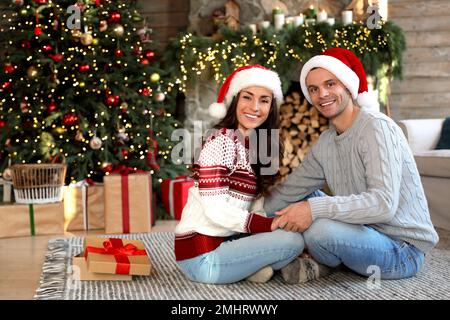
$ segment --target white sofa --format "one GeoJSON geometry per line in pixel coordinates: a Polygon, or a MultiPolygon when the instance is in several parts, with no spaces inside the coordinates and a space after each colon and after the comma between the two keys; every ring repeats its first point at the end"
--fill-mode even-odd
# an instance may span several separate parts
{"type": "Polygon", "coordinates": [[[398,122],[408,140],[410,146],[415,158],[427,199],[431,217],[434,226],[450,230],[450,150],[434,150],[440,137],[444,119],[413,119],[409,120],[402,120],[398,122]]]}

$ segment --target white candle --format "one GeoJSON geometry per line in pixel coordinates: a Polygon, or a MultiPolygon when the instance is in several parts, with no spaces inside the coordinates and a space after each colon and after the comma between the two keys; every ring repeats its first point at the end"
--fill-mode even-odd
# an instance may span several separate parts
{"type": "Polygon", "coordinates": [[[374,5],[378,6],[379,10],[378,11],[383,21],[387,21],[388,19],[388,0],[378,0],[374,2],[374,5]]]}
{"type": "Polygon", "coordinates": [[[270,21],[264,20],[265,21],[261,21],[259,24],[259,29],[262,30],[268,28],[270,25],[270,21]]]}
{"type": "Polygon", "coordinates": [[[253,34],[256,34],[257,32],[257,28],[256,24],[248,24],[248,27],[251,29],[253,34]]]}
{"type": "Polygon", "coordinates": [[[298,14],[300,15],[294,17],[294,25],[298,27],[299,26],[303,24],[304,22],[304,17],[302,13],[298,14]]]}
{"type": "Polygon", "coordinates": [[[331,26],[333,26],[335,23],[335,18],[327,18],[326,22],[331,26]]]}
{"type": "Polygon", "coordinates": [[[344,25],[352,24],[353,20],[353,11],[349,10],[344,10],[346,11],[342,11],[342,21],[344,25]]]}
{"type": "Polygon", "coordinates": [[[312,19],[307,19],[305,20],[305,24],[308,26],[315,25],[316,20],[311,18],[312,19]]]}
{"type": "Polygon", "coordinates": [[[317,16],[317,22],[325,22],[327,19],[328,18],[327,13],[325,10],[323,10],[319,12],[317,16]]]}
{"type": "Polygon", "coordinates": [[[284,12],[280,9],[278,8],[274,10],[274,22],[275,30],[281,30],[285,22],[285,17],[284,12]]]}

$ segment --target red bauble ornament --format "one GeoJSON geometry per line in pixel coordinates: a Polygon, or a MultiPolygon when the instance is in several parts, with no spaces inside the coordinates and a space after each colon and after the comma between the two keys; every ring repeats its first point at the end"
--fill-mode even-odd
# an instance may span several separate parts
{"type": "Polygon", "coordinates": [[[115,49],[115,53],[114,51],[115,57],[116,57],[118,58],[123,56],[124,55],[123,51],[119,48],[115,49]]]}
{"type": "Polygon", "coordinates": [[[63,125],[67,126],[71,126],[76,124],[77,123],[79,119],[77,115],[73,113],[69,113],[69,114],[64,115],[62,121],[63,125]]]}
{"type": "Polygon", "coordinates": [[[6,126],[6,121],[2,120],[0,120],[0,128],[2,128],[6,126]]]}
{"type": "Polygon", "coordinates": [[[125,149],[121,151],[123,152],[122,153],[123,157],[128,157],[129,153],[129,151],[125,149]]]}
{"type": "Polygon", "coordinates": [[[113,165],[110,163],[105,163],[102,167],[102,171],[105,173],[111,173],[113,170],[113,165]]]}
{"type": "Polygon", "coordinates": [[[42,28],[40,26],[36,26],[38,27],[35,27],[34,33],[36,36],[40,36],[42,33],[42,28]]]}
{"type": "Polygon", "coordinates": [[[25,39],[21,40],[21,44],[20,42],[22,48],[27,49],[31,48],[31,44],[29,40],[25,39]]]}
{"type": "Polygon", "coordinates": [[[112,11],[109,15],[108,19],[108,23],[112,24],[115,23],[119,23],[121,19],[121,15],[120,12],[116,11],[112,11]]]}
{"type": "Polygon", "coordinates": [[[143,57],[149,60],[150,62],[155,56],[155,52],[151,50],[145,50],[143,53],[143,57]]]}
{"type": "Polygon", "coordinates": [[[106,98],[106,104],[109,106],[116,106],[118,105],[120,101],[120,97],[117,95],[110,95],[108,94],[106,98]]]}
{"type": "Polygon", "coordinates": [[[49,44],[45,44],[44,46],[43,44],[42,50],[44,53],[48,53],[53,50],[53,46],[49,44]]]}
{"type": "Polygon", "coordinates": [[[62,54],[58,53],[54,54],[49,54],[49,56],[53,61],[58,63],[59,62],[63,59],[64,56],[62,54]]]}
{"type": "Polygon", "coordinates": [[[98,6],[102,5],[102,0],[95,0],[94,2],[96,7],[100,7],[98,6]]]}
{"type": "Polygon", "coordinates": [[[1,87],[4,91],[5,90],[9,88],[11,84],[11,82],[4,82],[1,87]]]}
{"type": "Polygon", "coordinates": [[[43,5],[41,4],[47,4],[48,2],[48,0],[34,0],[35,3],[43,5]]]}
{"type": "Polygon", "coordinates": [[[53,99],[47,106],[47,110],[50,114],[51,113],[57,109],[57,106],[55,101],[53,99]]]}
{"type": "Polygon", "coordinates": [[[143,58],[140,60],[140,64],[147,65],[149,64],[149,60],[144,58],[143,58]]]}
{"type": "Polygon", "coordinates": [[[15,69],[14,68],[11,63],[6,63],[4,66],[4,72],[8,74],[9,74],[13,73],[15,69]]]}
{"type": "Polygon", "coordinates": [[[142,47],[138,46],[137,46],[133,49],[133,53],[138,56],[140,56],[142,53],[142,47]]]}
{"type": "Polygon", "coordinates": [[[89,71],[90,67],[90,65],[88,64],[81,64],[78,69],[79,69],[80,72],[85,72],[89,71]]]}
{"type": "Polygon", "coordinates": [[[143,96],[147,96],[151,94],[152,90],[151,88],[145,87],[143,88],[142,88],[138,90],[139,94],[143,96]]]}

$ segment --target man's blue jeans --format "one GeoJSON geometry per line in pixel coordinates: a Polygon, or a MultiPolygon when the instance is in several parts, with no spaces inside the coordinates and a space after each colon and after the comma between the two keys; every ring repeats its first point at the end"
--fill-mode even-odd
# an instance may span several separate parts
{"type": "Polygon", "coordinates": [[[379,274],[381,279],[400,279],[413,276],[420,270],[424,263],[424,253],[411,244],[399,239],[394,239],[366,225],[349,224],[329,219],[317,219],[313,223],[303,234],[306,247],[313,258],[318,262],[331,267],[336,267],[342,264],[359,274],[365,276],[370,276],[375,273],[379,274]]]}

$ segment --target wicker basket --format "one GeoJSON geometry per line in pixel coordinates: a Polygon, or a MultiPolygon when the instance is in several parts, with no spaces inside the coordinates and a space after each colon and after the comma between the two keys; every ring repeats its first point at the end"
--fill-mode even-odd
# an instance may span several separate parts
{"type": "Polygon", "coordinates": [[[16,203],[27,204],[39,204],[57,202],[62,201],[63,195],[63,189],[65,178],[67,168],[65,164],[16,164],[11,167],[15,199],[16,203]]]}

